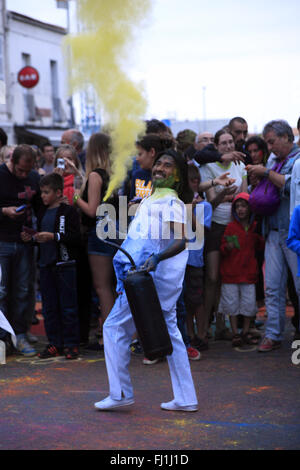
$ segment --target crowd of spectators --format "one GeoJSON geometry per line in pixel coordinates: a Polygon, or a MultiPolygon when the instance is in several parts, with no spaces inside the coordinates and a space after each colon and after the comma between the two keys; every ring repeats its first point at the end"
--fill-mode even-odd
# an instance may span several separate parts
{"type": "MultiPolygon", "coordinates": [[[[234,117],[227,125],[214,134],[207,132],[198,134],[187,128],[174,136],[167,125],[157,119],[147,120],[145,134],[138,137],[132,167],[123,183],[108,201],[118,210],[118,196],[127,196],[127,209],[137,209],[141,201],[152,194],[152,168],[160,154],[173,150],[180,152],[182,160],[187,167],[192,217],[188,222],[193,233],[202,228],[202,239],[196,250],[189,248],[185,279],[177,303],[177,320],[190,360],[199,360],[203,351],[209,350],[210,339],[230,341],[233,347],[241,347],[245,344],[257,345],[258,352],[268,352],[281,347],[284,337],[287,297],[295,308],[292,323],[295,329],[294,338],[300,339],[299,320],[300,280],[299,276],[300,236],[299,214],[300,200],[299,172],[300,164],[300,147],[289,124],[283,120],[268,121],[260,135],[248,135],[248,123],[243,117],[234,117]],[[257,313],[264,305],[266,318],[263,335],[257,313]]],[[[111,136],[100,131],[91,136],[85,150],[83,135],[76,129],[69,129],[63,133],[60,146],[56,149],[49,141],[39,148],[28,144],[8,145],[6,133],[0,128],[0,259],[1,272],[0,310],[11,324],[18,340],[14,348],[9,334],[0,327],[0,340],[6,341],[7,351],[30,357],[37,354],[36,338],[30,333],[31,325],[37,321],[35,307],[37,298],[41,295],[42,310],[48,346],[38,354],[41,359],[63,355],[68,359],[76,359],[84,348],[102,350],[102,326],[109,314],[117,297],[113,259],[121,242],[117,236],[107,238],[116,245],[108,244],[97,236],[97,210],[103,201],[111,176],[111,136]],[[92,324],[97,321],[97,336],[91,337],[92,324]]],[[[142,345],[136,333],[132,338],[131,353],[143,355],[142,345]]],[[[152,364],[158,361],[143,357],[143,364],[152,364]]],[[[115,219],[117,234],[119,224],[115,219]]]]}

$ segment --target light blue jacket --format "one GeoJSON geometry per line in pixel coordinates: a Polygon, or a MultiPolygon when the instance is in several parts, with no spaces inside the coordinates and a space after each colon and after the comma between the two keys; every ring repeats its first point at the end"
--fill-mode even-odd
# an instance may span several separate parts
{"type": "MultiPolygon", "coordinates": [[[[300,205],[300,159],[298,159],[295,163],[292,170],[291,180],[290,197],[290,217],[292,217],[293,212],[296,206],[300,205]]],[[[300,153],[300,149],[298,146],[299,151],[300,153]]]]}
{"type": "Polygon", "coordinates": [[[290,225],[288,237],[286,243],[289,249],[290,249],[297,254],[298,264],[298,274],[296,275],[300,276],[300,205],[299,205],[294,209],[290,225]]]}

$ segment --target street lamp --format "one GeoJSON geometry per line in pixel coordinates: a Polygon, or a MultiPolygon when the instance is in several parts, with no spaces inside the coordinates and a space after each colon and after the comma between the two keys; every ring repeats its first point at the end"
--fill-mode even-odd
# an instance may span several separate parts
{"type": "Polygon", "coordinates": [[[203,108],[203,131],[206,131],[206,86],[203,86],[202,88],[202,92],[203,108]]]}

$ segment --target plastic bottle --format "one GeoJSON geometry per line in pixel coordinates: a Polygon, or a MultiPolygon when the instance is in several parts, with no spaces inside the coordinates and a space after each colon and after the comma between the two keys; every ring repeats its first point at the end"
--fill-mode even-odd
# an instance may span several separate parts
{"type": "Polygon", "coordinates": [[[0,340],[0,364],[6,364],[6,346],[4,341],[0,340]]]}

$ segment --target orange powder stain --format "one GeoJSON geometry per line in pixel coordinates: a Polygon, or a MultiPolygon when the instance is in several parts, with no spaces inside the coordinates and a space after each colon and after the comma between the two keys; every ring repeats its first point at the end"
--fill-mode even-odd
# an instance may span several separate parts
{"type": "Polygon", "coordinates": [[[226,404],[222,406],[224,409],[229,409],[234,407],[235,405],[231,403],[227,404],[226,404]]]}
{"type": "Polygon", "coordinates": [[[2,388],[1,393],[2,396],[15,396],[24,393],[24,389],[28,386],[33,386],[37,384],[41,384],[42,382],[40,378],[38,377],[20,377],[22,378],[17,378],[10,380],[9,379],[3,380],[0,381],[0,390],[3,383],[6,386],[2,388]]]}
{"type": "Polygon", "coordinates": [[[246,394],[250,394],[261,393],[265,391],[265,390],[269,390],[273,388],[269,386],[263,386],[261,387],[253,387],[249,390],[251,391],[247,391],[246,394]]]}

